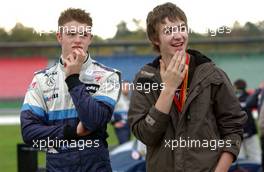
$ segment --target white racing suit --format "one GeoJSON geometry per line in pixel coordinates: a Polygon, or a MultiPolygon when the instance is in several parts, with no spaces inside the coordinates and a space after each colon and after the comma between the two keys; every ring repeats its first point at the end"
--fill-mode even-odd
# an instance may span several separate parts
{"type": "Polygon", "coordinates": [[[68,172],[72,171],[77,172],[108,172],[112,171],[110,166],[108,148],[106,140],[108,136],[106,132],[107,124],[111,119],[112,113],[119,96],[120,90],[120,73],[97,62],[88,57],[82,67],[80,74],[76,74],[70,75],[65,81],[65,75],[63,66],[61,61],[56,64],[52,67],[35,73],[33,80],[26,94],[24,102],[21,111],[21,127],[23,139],[26,143],[32,145],[36,148],[41,149],[45,148],[47,151],[47,171],[55,172],[63,171],[68,172]],[[76,130],[79,120],[92,133],[86,136],[82,137],[77,136],[76,130]]]}

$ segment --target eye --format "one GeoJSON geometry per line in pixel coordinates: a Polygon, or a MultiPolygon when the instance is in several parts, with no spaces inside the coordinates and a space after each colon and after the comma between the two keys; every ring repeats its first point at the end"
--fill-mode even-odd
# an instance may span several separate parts
{"type": "Polygon", "coordinates": [[[185,32],[187,29],[185,25],[181,25],[180,27],[180,31],[183,32],[185,32]]]}
{"type": "Polygon", "coordinates": [[[83,32],[82,34],[81,32],[81,36],[88,37],[88,33],[87,32],[83,32]]]}
{"type": "Polygon", "coordinates": [[[67,32],[66,35],[69,36],[75,36],[77,34],[73,32],[67,32]]]}
{"type": "Polygon", "coordinates": [[[172,27],[168,26],[167,25],[164,29],[164,31],[163,31],[165,35],[169,35],[172,34],[172,27]]]}

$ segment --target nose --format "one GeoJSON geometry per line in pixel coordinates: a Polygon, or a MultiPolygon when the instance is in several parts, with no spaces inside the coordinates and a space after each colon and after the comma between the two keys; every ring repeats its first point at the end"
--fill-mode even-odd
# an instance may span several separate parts
{"type": "Polygon", "coordinates": [[[76,34],[74,38],[74,42],[77,43],[81,43],[82,39],[83,36],[79,34],[76,34]]]}
{"type": "Polygon", "coordinates": [[[180,25],[181,26],[176,26],[172,27],[172,35],[174,39],[181,39],[183,35],[182,34],[182,26],[180,25]]]}
{"type": "Polygon", "coordinates": [[[182,36],[180,32],[173,32],[173,39],[181,39],[182,36]]]}

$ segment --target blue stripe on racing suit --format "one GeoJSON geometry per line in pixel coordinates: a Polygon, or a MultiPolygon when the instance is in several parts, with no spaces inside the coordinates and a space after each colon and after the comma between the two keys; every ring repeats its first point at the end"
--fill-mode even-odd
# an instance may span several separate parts
{"type": "Polygon", "coordinates": [[[105,125],[111,120],[111,115],[113,112],[113,106],[109,106],[107,102],[107,105],[100,100],[99,102],[97,99],[91,96],[86,92],[86,88],[84,84],[79,81],[79,74],[69,76],[66,80],[66,82],[69,88],[69,91],[76,109],[78,113],[78,116],[88,130],[92,132],[105,125]]]}

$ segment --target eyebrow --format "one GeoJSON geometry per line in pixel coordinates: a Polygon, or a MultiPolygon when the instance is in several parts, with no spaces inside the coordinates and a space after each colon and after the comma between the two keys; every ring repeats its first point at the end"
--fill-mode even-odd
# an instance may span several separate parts
{"type": "Polygon", "coordinates": [[[168,24],[164,24],[165,27],[175,27],[186,26],[186,24],[184,23],[179,23],[181,24],[169,26],[168,24]]]}
{"type": "Polygon", "coordinates": [[[176,25],[178,27],[182,26],[186,26],[186,24],[184,23],[180,23],[182,24],[176,25]]]}

